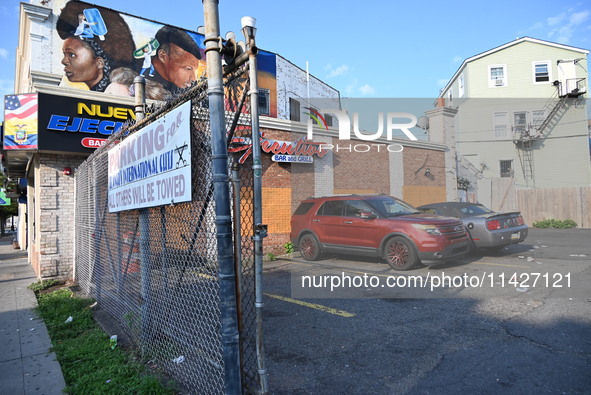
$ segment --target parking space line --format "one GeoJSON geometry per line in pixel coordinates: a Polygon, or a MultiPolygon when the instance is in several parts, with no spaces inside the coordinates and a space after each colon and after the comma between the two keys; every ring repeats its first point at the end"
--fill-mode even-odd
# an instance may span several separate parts
{"type": "Polygon", "coordinates": [[[340,310],[325,306],[317,304],[306,302],[299,300],[286,297],[279,295],[265,293],[266,296],[287,302],[318,310],[331,314],[340,316],[348,318],[356,316],[354,315],[356,314],[341,310],[340,310]]]}

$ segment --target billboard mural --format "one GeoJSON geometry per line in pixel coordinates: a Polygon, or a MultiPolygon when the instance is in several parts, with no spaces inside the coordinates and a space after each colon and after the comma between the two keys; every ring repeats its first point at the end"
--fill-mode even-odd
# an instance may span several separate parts
{"type": "MultiPolygon", "coordinates": [[[[138,75],[143,75],[147,79],[146,94],[149,99],[165,100],[179,90],[187,87],[205,75],[204,35],[122,13],[85,2],[57,0],[54,4],[54,11],[57,16],[55,27],[61,42],[54,53],[62,54],[53,59],[55,70],[64,70],[60,85],[74,88],[125,96],[133,96],[133,79],[138,75]]],[[[276,66],[275,55],[261,50],[259,56],[259,74],[260,88],[269,90],[271,102],[270,116],[276,116],[276,66]]]]}
{"type": "Polygon", "coordinates": [[[5,95],[4,133],[3,145],[5,150],[26,149],[37,149],[38,145],[38,126],[37,122],[38,116],[38,97],[36,93],[31,94],[13,95],[5,95]]]}

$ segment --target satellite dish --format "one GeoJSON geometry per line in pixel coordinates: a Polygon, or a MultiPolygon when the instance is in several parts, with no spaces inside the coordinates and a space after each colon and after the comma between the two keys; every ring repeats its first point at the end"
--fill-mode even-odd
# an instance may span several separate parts
{"type": "Polygon", "coordinates": [[[205,27],[203,26],[199,26],[197,29],[197,33],[204,35],[205,33],[205,27]]]}
{"type": "Polygon", "coordinates": [[[418,118],[416,126],[424,130],[429,130],[429,118],[426,116],[422,116],[418,118]]]}

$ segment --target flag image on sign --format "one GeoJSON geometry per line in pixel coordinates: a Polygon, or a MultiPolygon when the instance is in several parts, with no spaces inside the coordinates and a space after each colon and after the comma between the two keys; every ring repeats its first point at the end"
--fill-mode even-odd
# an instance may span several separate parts
{"type": "Polygon", "coordinates": [[[37,149],[38,140],[37,136],[38,130],[38,95],[34,92],[33,94],[13,95],[9,95],[5,96],[5,111],[4,124],[5,129],[3,146],[5,150],[12,149],[37,149]]]}

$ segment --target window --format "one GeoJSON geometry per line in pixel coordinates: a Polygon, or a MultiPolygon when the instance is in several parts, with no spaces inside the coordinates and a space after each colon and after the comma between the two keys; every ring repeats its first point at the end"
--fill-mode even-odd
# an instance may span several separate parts
{"type": "Polygon", "coordinates": [[[500,160],[500,177],[512,177],[513,175],[512,164],[512,160],[500,160]]]}
{"type": "Polygon", "coordinates": [[[535,110],[533,111],[532,112],[532,123],[534,127],[538,127],[543,123],[545,116],[545,111],[543,110],[535,110]]]}
{"type": "Polygon", "coordinates": [[[258,97],[259,115],[270,115],[270,92],[268,89],[264,89],[260,88],[258,91],[258,97]]]}
{"type": "Polygon", "coordinates": [[[345,216],[350,217],[361,217],[361,213],[375,214],[371,207],[365,202],[360,200],[345,201],[345,216]]]}
{"type": "Polygon", "coordinates": [[[501,138],[508,137],[508,116],[506,112],[502,112],[498,113],[493,113],[493,120],[494,138],[501,138]]]}
{"type": "Polygon", "coordinates": [[[318,213],[318,215],[323,216],[342,216],[343,212],[344,201],[340,200],[338,201],[326,201],[320,209],[318,213]]]}
{"type": "Polygon", "coordinates": [[[489,87],[502,87],[507,86],[507,80],[506,65],[489,65],[489,87]]]}
{"type": "Polygon", "coordinates": [[[448,105],[452,105],[451,104],[453,100],[453,90],[451,87],[450,90],[448,92],[448,101],[449,99],[448,105]]]}
{"type": "Polygon", "coordinates": [[[327,126],[332,127],[333,125],[333,118],[332,116],[328,114],[324,114],[324,118],[327,126]]]}
{"type": "Polygon", "coordinates": [[[516,134],[521,134],[525,132],[527,128],[527,113],[525,112],[515,112],[514,115],[514,129],[513,129],[516,134]]]}
{"type": "Polygon", "coordinates": [[[550,74],[550,61],[546,61],[542,62],[533,62],[534,76],[534,83],[545,83],[551,81],[550,74]]]}
{"type": "Polygon", "coordinates": [[[463,97],[464,95],[464,74],[460,75],[458,83],[459,94],[458,95],[459,97],[463,97]]]}
{"type": "Polygon", "coordinates": [[[293,215],[303,215],[307,213],[314,204],[313,202],[303,202],[305,203],[301,203],[296,210],[293,215]]]}
{"type": "Polygon", "coordinates": [[[299,101],[293,98],[289,98],[290,116],[290,120],[295,121],[300,121],[300,105],[299,101]]]}

